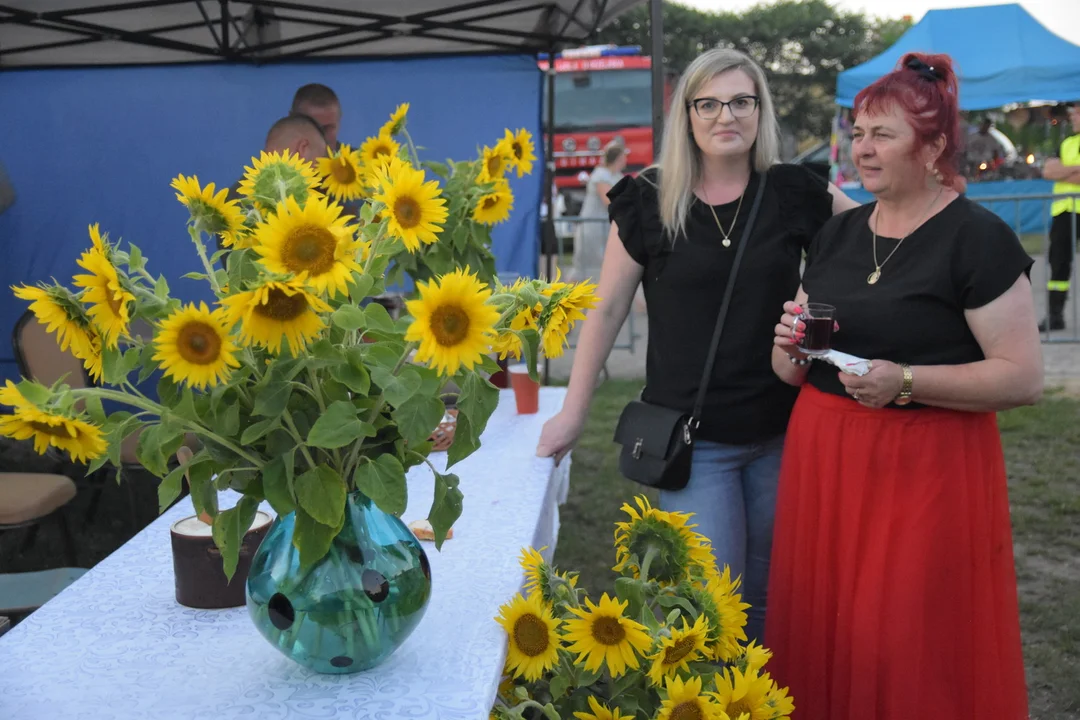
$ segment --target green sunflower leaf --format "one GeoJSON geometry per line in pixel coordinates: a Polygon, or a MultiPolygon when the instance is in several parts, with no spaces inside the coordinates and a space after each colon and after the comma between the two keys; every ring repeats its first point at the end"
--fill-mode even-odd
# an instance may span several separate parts
{"type": "Polygon", "coordinates": [[[435,491],[432,505],[428,515],[428,519],[434,531],[436,549],[440,549],[451,527],[461,515],[463,495],[459,488],[459,479],[457,475],[451,473],[445,474],[435,472],[435,491]]]}
{"type": "Polygon", "coordinates": [[[355,303],[359,304],[369,296],[375,284],[375,278],[368,274],[354,274],[348,285],[350,299],[355,303]]]}
{"type": "Polygon", "coordinates": [[[302,507],[298,507],[296,513],[292,544],[299,550],[301,568],[307,569],[326,556],[334,539],[340,531],[344,523],[344,513],[342,513],[341,521],[333,527],[318,522],[305,512],[302,507]]]}
{"type": "Polygon", "coordinates": [[[307,514],[318,522],[333,527],[340,526],[345,508],[347,488],[344,479],[329,466],[322,464],[296,477],[294,481],[294,488],[298,506],[307,514]]]}
{"type": "Polygon", "coordinates": [[[275,458],[262,468],[262,474],[264,495],[276,513],[280,516],[286,515],[296,509],[296,500],[293,485],[293,475],[291,469],[295,460],[296,447],[275,458]]]}
{"type": "Polygon", "coordinates": [[[237,567],[239,552],[244,537],[254,521],[258,507],[258,502],[255,498],[244,496],[235,507],[222,511],[215,517],[212,530],[214,542],[221,553],[223,563],[223,567],[227,580],[231,581],[237,567]]]}
{"type": "MultiPolygon", "coordinates": [[[[371,425],[358,419],[356,407],[347,401],[335,401],[315,421],[307,436],[307,442],[310,446],[324,448],[338,448],[349,444],[363,437],[373,437],[376,431],[371,425]]],[[[329,523],[331,521],[320,519],[318,515],[314,515],[318,520],[329,523]]]]}
{"type": "Polygon", "coordinates": [[[400,432],[409,446],[414,447],[426,441],[441,421],[445,413],[445,406],[439,398],[421,392],[416,394],[407,401],[396,407],[392,414],[398,426],[400,432]]]}
{"type": "Polygon", "coordinates": [[[459,412],[456,421],[454,440],[448,451],[447,468],[451,467],[477,450],[480,446],[478,435],[473,429],[468,416],[461,412],[459,406],[459,412]]]}
{"type": "Polygon", "coordinates": [[[394,333],[396,329],[394,321],[385,307],[377,302],[370,302],[363,311],[366,317],[366,328],[372,331],[389,334],[394,333]]]}
{"type": "Polygon", "coordinates": [[[374,459],[362,457],[353,477],[356,489],[365,494],[384,512],[399,516],[405,511],[407,504],[407,490],[405,470],[397,458],[390,454],[383,454],[374,459]]]}
{"type": "Polygon", "coordinates": [[[403,367],[396,376],[389,371],[381,368],[374,368],[371,372],[371,378],[382,390],[384,397],[392,406],[397,407],[403,404],[416,394],[422,384],[422,380],[419,374],[411,367],[403,367]]]}
{"type": "Polygon", "coordinates": [[[341,305],[331,316],[331,321],[337,326],[343,329],[352,331],[361,329],[365,327],[367,323],[367,317],[364,311],[360,308],[353,305],[341,305]]]}

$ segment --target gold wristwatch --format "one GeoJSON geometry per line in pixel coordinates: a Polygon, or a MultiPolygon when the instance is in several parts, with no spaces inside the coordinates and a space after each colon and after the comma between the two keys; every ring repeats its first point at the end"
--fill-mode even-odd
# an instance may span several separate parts
{"type": "Polygon", "coordinates": [[[894,401],[894,404],[902,406],[910,403],[912,399],[913,373],[909,365],[902,362],[899,366],[903,372],[903,380],[902,387],[899,394],[894,401]]]}

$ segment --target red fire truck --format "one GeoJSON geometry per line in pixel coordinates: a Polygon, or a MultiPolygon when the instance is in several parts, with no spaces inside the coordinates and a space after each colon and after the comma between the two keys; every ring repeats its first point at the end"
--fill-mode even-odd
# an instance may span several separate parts
{"type": "MultiPolygon", "coordinates": [[[[636,173],[653,162],[651,87],[651,58],[637,46],[598,45],[566,50],[555,56],[554,158],[556,169],[556,188],[566,201],[565,215],[576,215],[580,208],[589,174],[601,160],[605,148],[611,141],[620,142],[628,149],[627,172],[636,173]]],[[[665,81],[665,110],[670,95],[672,78],[665,81]]],[[[540,69],[547,70],[549,64],[546,54],[540,56],[540,69]]]]}

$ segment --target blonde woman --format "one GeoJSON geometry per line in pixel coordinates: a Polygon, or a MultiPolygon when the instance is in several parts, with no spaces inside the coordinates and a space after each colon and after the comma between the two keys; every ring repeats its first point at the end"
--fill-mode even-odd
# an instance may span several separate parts
{"type": "Polygon", "coordinates": [[[661,492],[660,505],[664,510],[694,511],[698,531],[711,538],[718,562],[744,578],[744,600],[753,604],[747,635],[762,639],[776,491],[784,432],[798,391],[777,379],[770,364],[773,337],[769,320],[800,285],[800,259],[820,227],[834,214],[857,204],[804,167],[778,164],[779,132],[772,99],[762,71],[746,54],[717,48],[697,57],[685,71],[675,92],[665,128],[659,164],[636,177],[623,178],[609,193],[611,224],[597,292],[601,302],[584,323],[563,408],[544,427],[536,454],[561,459],[579,439],[600,370],[626,317],[637,287],[643,284],[649,323],[644,401],[689,412],[693,405],[731,266],[758,184],[768,175],[761,207],[743,258],[694,445],[689,484],[681,491],[661,492]]]}

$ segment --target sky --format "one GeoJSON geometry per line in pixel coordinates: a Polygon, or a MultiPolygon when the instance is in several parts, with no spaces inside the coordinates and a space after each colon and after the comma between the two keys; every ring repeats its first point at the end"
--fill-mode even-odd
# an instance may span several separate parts
{"type": "MultiPolygon", "coordinates": [[[[887,0],[827,0],[833,5],[849,11],[860,11],[872,16],[899,18],[910,14],[916,23],[928,10],[1000,4],[1005,4],[994,0],[887,0]]],[[[1080,45],[1080,0],[1021,0],[1020,4],[1047,28],[1074,44],[1080,45]]],[[[674,0],[678,3],[709,11],[731,10],[738,11],[759,4],[761,0],[674,0]]]]}

